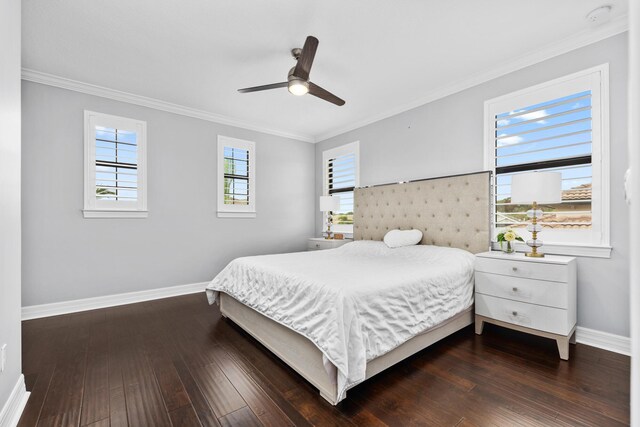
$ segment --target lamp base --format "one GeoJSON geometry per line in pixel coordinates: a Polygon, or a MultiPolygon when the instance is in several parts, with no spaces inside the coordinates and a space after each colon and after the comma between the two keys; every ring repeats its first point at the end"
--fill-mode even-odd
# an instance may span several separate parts
{"type": "Polygon", "coordinates": [[[538,209],[538,205],[536,201],[533,201],[532,208],[531,210],[527,211],[527,216],[532,218],[532,223],[526,229],[532,233],[532,239],[527,241],[527,245],[531,247],[532,251],[524,254],[526,257],[537,258],[542,258],[545,256],[544,253],[539,253],[538,250],[543,244],[542,241],[538,241],[538,233],[542,231],[542,227],[538,223],[538,218],[543,218],[543,213],[541,209],[538,209]]]}
{"type": "Polygon", "coordinates": [[[526,255],[524,256],[528,257],[537,258],[541,258],[545,256],[545,254],[543,253],[537,253],[529,252],[524,254],[526,255]]]}
{"type": "Polygon", "coordinates": [[[328,211],[327,214],[327,227],[325,240],[332,240],[334,239],[332,234],[331,227],[333,222],[332,211],[328,211]]]}

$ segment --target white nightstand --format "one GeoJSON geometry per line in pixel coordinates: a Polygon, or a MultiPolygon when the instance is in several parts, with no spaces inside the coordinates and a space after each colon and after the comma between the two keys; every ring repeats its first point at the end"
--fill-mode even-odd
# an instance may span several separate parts
{"type": "Polygon", "coordinates": [[[475,271],[475,334],[481,334],[485,322],[556,340],[561,359],[569,360],[569,342],[575,343],[576,313],[577,301],[576,297],[577,275],[575,258],[547,255],[542,258],[529,258],[520,253],[510,254],[495,251],[476,254],[475,271]]]}
{"type": "Polygon", "coordinates": [[[308,243],[307,250],[320,250],[337,248],[345,244],[354,241],[351,239],[336,239],[314,238],[309,238],[308,243]]]}

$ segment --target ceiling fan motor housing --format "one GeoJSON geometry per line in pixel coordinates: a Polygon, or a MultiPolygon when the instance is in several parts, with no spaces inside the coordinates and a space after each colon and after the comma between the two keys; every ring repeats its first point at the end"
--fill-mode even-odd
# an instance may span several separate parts
{"type": "Polygon", "coordinates": [[[288,81],[296,80],[303,81],[308,81],[306,80],[294,75],[294,73],[295,67],[293,67],[289,70],[288,75],[288,81]]]}
{"type": "Polygon", "coordinates": [[[299,96],[308,93],[309,89],[309,85],[308,81],[301,78],[293,75],[295,66],[289,71],[288,76],[288,88],[289,92],[295,95],[299,96]]]}

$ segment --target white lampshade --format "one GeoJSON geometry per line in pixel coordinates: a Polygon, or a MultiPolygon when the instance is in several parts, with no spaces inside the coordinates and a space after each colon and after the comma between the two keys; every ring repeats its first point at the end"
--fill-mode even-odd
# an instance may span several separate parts
{"type": "Polygon", "coordinates": [[[526,204],[530,204],[535,201],[539,204],[560,203],[562,199],[562,182],[561,173],[557,172],[532,172],[514,175],[513,174],[511,184],[511,203],[526,204]]]}
{"type": "Polygon", "coordinates": [[[326,212],[339,210],[340,205],[340,201],[338,197],[328,196],[320,196],[320,211],[326,212]]]}

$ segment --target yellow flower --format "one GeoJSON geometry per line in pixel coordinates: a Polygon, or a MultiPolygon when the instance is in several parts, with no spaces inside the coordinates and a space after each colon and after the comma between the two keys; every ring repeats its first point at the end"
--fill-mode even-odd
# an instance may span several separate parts
{"type": "Polygon", "coordinates": [[[504,239],[509,242],[515,240],[516,236],[516,234],[512,231],[510,230],[504,233],[504,239]]]}

